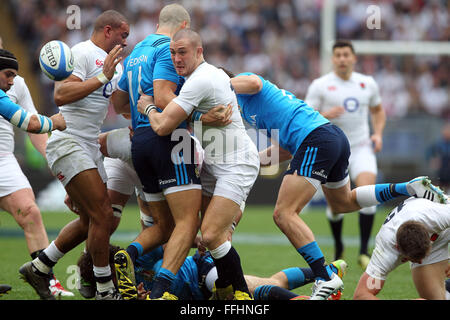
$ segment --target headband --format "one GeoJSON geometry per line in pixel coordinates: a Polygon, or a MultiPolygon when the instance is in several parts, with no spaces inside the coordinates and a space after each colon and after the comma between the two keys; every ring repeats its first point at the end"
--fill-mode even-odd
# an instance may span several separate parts
{"type": "Polygon", "coordinates": [[[19,67],[17,59],[16,59],[12,57],[2,56],[0,54],[0,71],[4,69],[13,69],[18,71],[19,67]]]}

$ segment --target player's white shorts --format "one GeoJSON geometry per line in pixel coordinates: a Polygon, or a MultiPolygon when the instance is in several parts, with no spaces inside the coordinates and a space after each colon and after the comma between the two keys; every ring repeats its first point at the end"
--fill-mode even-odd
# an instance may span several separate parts
{"type": "Polygon", "coordinates": [[[377,173],[377,164],[376,157],[372,146],[371,139],[365,142],[351,147],[351,153],[349,159],[349,172],[350,178],[353,182],[361,172],[370,172],[376,175],[377,173]]]}
{"type": "MultiPolygon", "coordinates": [[[[385,241],[382,236],[378,234],[375,241],[375,247],[368,265],[365,272],[374,279],[386,280],[387,275],[399,265],[402,263],[401,259],[398,252],[391,242],[385,241]]],[[[423,260],[421,264],[414,263],[410,263],[411,268],[427,265],[450,259],[448,248],[450,241],[450,229],[447,229],[441,233],[437,239],[433,242],[430,254],[423,260]]]]}
{"type": "Polygon", "coordinates": [[[65,186],[69,183],[71,179],[79,173],[96,167],[102,179],[106,184],[107,178],[103,163],[103,156],[100,151],[98,143],[86,141],[72,135],[61,132],[54,132],[51,136],[48,141],[46,152],[48,164],[52,172],[61,182],[65,186]]]}
{"type": "Polygon", "coordinates": [[[0,197],[3,197],[21,189],[30,188],[31,190],[31,185],[26,177],[23,173],[13,153],[9,153],[0,155],[0,197]]]}
{"type": "Polygon", "coordinates": [[[138,176],[131,164],[120,159],[105,157],[104,160],[104,166],[108,177],[107,184],[107,189],[113,190],[122,194],[131,196],[135,192],[142,200],[147,201],[142,189],[142,185],[138,176]]]}
{"type": "Polygon", "coordinates": [[[260,162],[258,153],[250,152],[246,155],[247,159],[240,161],[235,161],[234,163],[218,164],[204,162],[200,176],[202,186],[203,194],[207,196],[221,196],[231,200],[238,204],[241,208],[241,211],[243,211],[247,197],[257,178],[259,173],[260,162]]]}

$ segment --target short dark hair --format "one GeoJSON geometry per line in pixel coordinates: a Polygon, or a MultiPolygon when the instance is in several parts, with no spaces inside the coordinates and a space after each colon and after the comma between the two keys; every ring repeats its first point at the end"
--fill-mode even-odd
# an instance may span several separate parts
{"type": "Polygon", "coordinates": [[[333,53],[336,48],[338,48],[349,47],[351,50],[354,55],[355,53],[355,51],[353,46],[351,42],[352,41],[344,40],[338,40],[333,44],[332,51],[333,53]]]}
{"type": "Polygon", "coordinates": [[[120,13],[114,10],[107,10],[98,16],[95,21],[94,26],[94,31],[98,31],[102,30],[105,26],[109,25],[110,26],[114,29],[119,28],[124,22],[128,24],[128,21],[126,17],[120,13]]]}
{"type": "Polygon", "coordinates": [[[421,222],[410,220],[403,223],[398,229],[396,235],[396,240],[398,249],[401,254],[406,257],[414,261],[419,261],[425,258],[428,254],[431,249],[431,242],[428,230],[421,222]]]}

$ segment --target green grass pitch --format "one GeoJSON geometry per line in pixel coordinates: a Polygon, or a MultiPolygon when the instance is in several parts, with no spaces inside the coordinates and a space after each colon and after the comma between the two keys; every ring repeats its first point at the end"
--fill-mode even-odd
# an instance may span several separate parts
{"type": "MultiPolygon", "coordinates": [[[[248,205],[233,238],[233,243],[240,255],[243,268],[245,273],[263,277],[267,277],[285,268],[296,266],[307,267],[306,263],[275,225],[272,218],[273,206],[252,206],[248,205]]],[[[22,231],[9,214],[5,212],[0,212],[0,283],[8,284],[13,287],[9,294],[3,295],[0,300],[34,300],[38,298],[33,289],[19,278],[18,269],[22,264],[30,259],[22,231]]],[[[345,216],[343,233],[345,248],[344,257],[349,265],[348,273],[344,278],[345,288],[341,299],[350,300],[362,272],[356,261],[359,253],[359,237],[358,214],[352,213],[345,216]]],[[[418,297],[412,281],[408,263],[404,264],[390,274],[382,291],[378,296],[383,299],[396,300],[413,299],[418,297]]],[[[309,207],[300,215],[313,231],[328,263],[333,260],[333,243],[323,207],[309,207]]],[[[74,299],[83,299],[75,287],[76,272],[75,265],[80,253],[84,247],[83,243],[61,259],[54,269],[56,276],[67,289],[71,289],[75,294],[75,298],[63,298],[67,300],[74,299]]],[[[118,229],[111,239],[111,243],[125,247],[132,241],[139,231],[139,212],[137,206],[128,206],[124,211],[122,220],[118,229]]],[[[42,215],[46,226],[50,241],[56,238],[57,234],[64,225],[75,218],[74,214],[66,212],[43,212],[42,215]]],[[[373,249],[374,237],[385,218],[389,208],[380,207],[377,212],[369,250],[373,249]]],[[[311,283],[294,291],[299,294],[310,295],[311,291],[311,283]]]]}

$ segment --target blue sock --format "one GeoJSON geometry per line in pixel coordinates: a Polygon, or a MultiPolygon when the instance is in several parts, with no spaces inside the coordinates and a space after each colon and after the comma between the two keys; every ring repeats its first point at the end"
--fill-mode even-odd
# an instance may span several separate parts
{"type": "Polygon", "coordinates": [[[272,285],[263,285],[257,287],[254,292],[254,300],[289,300],[293,298],[297,297],[297,295],[286,289],[272,285]]]}
{"type": "Polygon", "coordinates": [[[376,184],[375,187],[376,199],[381,203],[388,201],[400,196],[408,196],[410,195],[406,188],[407,182],[403,183],[391,184],[376,184]]]}
{"type": "Polygon", "coordinates": [[[313,271],[309,268],[292,267],[287,269],[282,270],[282,271],[286,276],[288,280],[288,289],[291,290],[297,288],[314,281],[314,275],[313,271]]]}
{"type": "Polygon", "coordinates": [[[330,277],[326,269],[325,260],[323,254],[316,241],[314,241],[297,249],[297,251],[301,254],[308,264],[312,270],[314,274],[316,279],[320,279],[322,280],[329,281],[330,277]]]}
{"type": "Polygon", "coordinates": [[[337,275],[338,274],[338,270],[334,265],[330,264],[326,266],[326,268],[330,277],[331,277],[331,274],[334,273],[337,275]]]}
{"type": "Polygon", "coordinates": [[[137,242],[133,242],[128,246],[126,250],[130,257],[134,265],[137,259],[137,258],[143,254],[143,248],[141,244],[137,242]]]}
{"type": "Polygon", "coordinates": [[[154,283],[150,294],[150,298],[153,299],[161,297],[164,293],[165,292],[169,292],[173,282],[176,276],[169,270],[161,267],[155,277],[154,283]]]}

